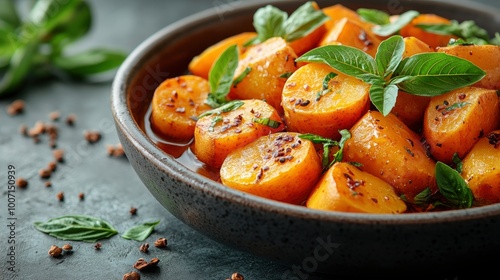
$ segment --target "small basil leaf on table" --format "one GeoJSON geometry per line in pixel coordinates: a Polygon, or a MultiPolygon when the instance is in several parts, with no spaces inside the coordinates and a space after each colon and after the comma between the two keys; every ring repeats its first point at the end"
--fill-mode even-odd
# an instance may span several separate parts
{"type": "Polygon", "coordinates": [[[101,239],[105,239],[113,236],[119,232],[110,224],[104,220],[96,217],[83,215],[67,215],[47,220],[47,222],[35,222],[34,227],[38,230],[45,233],[62,240],[66,240],[90,242],[95,242],[101,239]]]}
{"type": "Polygon", "coordinates": [[[141,241],[145,240],[152,232],[155,226],[159,224],[160,223],[159,219],[158,221],[150,222],[135,226],[129,229],[123,234],[121,235],[123,238],[132,240],[141,241]]]}

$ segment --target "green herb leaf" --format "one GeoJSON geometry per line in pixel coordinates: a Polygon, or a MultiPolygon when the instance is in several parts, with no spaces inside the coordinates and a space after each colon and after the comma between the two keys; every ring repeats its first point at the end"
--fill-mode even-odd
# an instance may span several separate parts
{"type": "Polygon", "coordinates": [[[387,23],[382,25],[378,25],[373,28],[373,32],[378,35],[383,36],[389,36],[397,33],[405,26],[410,23],[413,19],[419,15],[419,12],[412,10],[410,10],[399,15],[396,20],[392,23],[387,23]]]}
{"type": "Polygon", "coordinates": [[[390,15],[383,11],[375,9],[360,8],[356,10],[358,14],[359,14],[362,19],[370,23],[372,23],[376,25],[382,25],[389,24],[390,22],[390,15]]]}
{"type": "Polygon", "coordinates": [[[372,103],[384,116],[387,116],[395,105],[397,99],[398,93],[398,87],[395,85],[388,85],[386,86],[378,84],[372,84],[369,92],[372,103]]]}
{"type": "Polygon", "coordinates": [[[51,219],[46,222],[35,222],[34,227],[40,231],[62,240],[68,240],[90,242],[95,242],[101,239],[109,238],[118,233],[109,223],[102,219],[90,216],[80,215],[67,215],[51,219]]]}
{"type": "Polygon", "coordinates": [[[281,122],[276,121],[269,118],[253,118],[252,121],[256,123],[268,126],[272,128],[278,128],[281,124],[281,122]]]}
{"type": "Polygon", "coordinates": [[[455,166],[455,170],[456,169],[458,173],[462,173],[463,163],[459,156],[458,157],[458,153],[455,152],[452,157],[452,161],[455,166]]]}
{"type": "Polygon", "coordinates": [[[465,181],[456,170],[447,165],[443,163],[438,161],[435,168],[436,178],[437,184],[440,192],[446,199],[448,204],[455,208],[471,208],[474,198],[472,193],[470,189],[465,181]]]}
{"type": "Polygon", "coordinates": [[[257,38],[248,43],[256,44],[265,41],[268,39],[274,37],[280,37],[289,42],[299,39],[309,34],[320,26],[330,18],[321,11],[315,9],[312,1],[310,1],[305,3],[295,10],[290,16],[285,12],[271,5],[260,8],[255,12],[253,19],[253,24],[257,34],[257,38]]]}
{"type": "Polygon", "coordinates": [[[322,88],[317,94],[316,101],[319,101],[323,95],[328,94],[326,93],[330,92],[329,88],[329,84],[331,80],[337,76],[337,74],[333,72],[329,72],[324,78],[322,84],[322,88]]]}
{"type": "Polygon", "coordinates": [[[235,71],[238,65],[239,53],[236,45],[232,45],[225,50],[214,63],[209,73],[209,79],[210,91],[209,96],[207,100],[207,104],[213,108],[217,108],[223,104],[228,103],[226,97],[229,92],[232,85],[235,71]]]}
{"type": "Polygon", "coordinates": [[[480,27],[472,20],[468,20],[461,23],[455,20],[451,20],[449,24],[419,24],[415,26],[428,32],[436,34],[445,35],[454,35],[467,41],[473,41],[477,43],[487,44],[490,40],[488,33],[486,30],[480,27]]]}
{"type": "Polygon", "coordinates": [[[431,203],[432,203],[433,195],[431,189],[427,187],[428,188],[426,188],[414,197],[414,203],[415,205],[423,207],[431,203]]]}
{"type": "Polygon", "coordinates": [[[299,138],[303,139],[308,140],[316,144],[323,144],[323,150],[322,165],[324,171],[331,167],[334,163],[342,161],[343,157],[343,151],[345,142],[352,136],[349,131],[345,129],[341,129],[343,130],[339,130],[341,137],[340,141],[337,141],[330,139],[317,135],[308,133],[299,135],[299,138]],[[330,163],[330,149],[335,146],[339,146],[339,150],[333,155],[333,159],[330,163]]]}
{"type": "Polygon", "coordinates": [[[154,229],[154,227],[160,223],[159,219],[158,221],[150,222],[135,226],[129,229],[123,234],[120,236],[126,239],[139,241],[143,241],[148,237],[149,237],[152,232],[154,229]]]}
{"type": "Polygon", "coordinates": [[[252,70],[252,68],[248,67],[246,67],[244,71],[235,79],[234,80],[232,84],[233,88],[234,87],[242,81],[252,70]]]}
{"type": "Polygon", "coordinates": [[[376,54],[376,58],[375,58],[379,75],[385,78],[392,76],[392,75],[402,60],[405,49],[405,44],[403,38],[400,36],[393,36],[383,41],[382,41],[376,54]]]}
{"type": "Polygon", "coordinates": [[[452,90],[473,84],[482,79],[485,75],[484,71],[467,60],[454,56],[442,53],[420,53],[407,58],[403,60],[395,71],[394,75],[401,76],[409,76],[410,78],[398,84],[399,89],[412,94],[426,96],[434,96],[442,94],[452,90]]]}
{"type": "Polygon", "coordinates": [[[21,21],[13,0],[0,0],[0,29],[2,26],[6,26],[12,29],[16,28],[17,27],[21,24],[21,21]]]}
{"type": "Polygon", "coordinates": [[[10,63],[7,67],[7,69],[3,76],[0,76],[0,96],[11,93],[20,86],[32,68],[33,62],[36,55],[36,51],[39,46],[37,42],[29,42],[29,43],[20,48],[16,49],[11,58],[10,63]]]}
{"type": "Polygon", "coordinates": [[[330,18],[321,11],[322,10],[317,10],[314,6],[312,0],[304,4],[298,8],[285,20],[284,24],[285,34],[284,38],[287,42],[291,42],[298,39],[302,38],[309,34],[319,27],[330,18]]]}
{"type": "Polygon", "coordinates": [[[106,72],[116,68],[123,62],[126,57],[126,54],[121,52],[105,49],[94,49],[70,56],[58,57],[53,60],[54,65],[61,69],[66,73],[76,78],[83,78],[92,76],[106,72]]]}
{"type": "Polygon", "coordinates": [[[343,156],[344,146],[346,141],[351,138],[351,134],[348,129],[346,129],[339,130],[339,132],[341,134],[341,138],[339,142],[338,143],[339,150],[334,154],[334,161],[328,166],[332,166],[334,162],[340,162],[343,160],[343,156]]]}
{"type": "Polygon", "coordinates": [[[340,45],[329,45],[312,49],[295,60],[301,62],[313,62],[324,63],[347,75],[357,77],[364,74],[377,74],[375,60],[369,55],[367,53],[353,47],[340,45]]]}
{"type": "Polygon", "coordinates": [[[199,120],[200,118],[212,115],[219,115],[225,112],[227,112],[235,110],[242,106],[244,103],[243,101],[239,100],[233,100],[221,106],[203,113],[199,116],[198,117],[199,120]]]}

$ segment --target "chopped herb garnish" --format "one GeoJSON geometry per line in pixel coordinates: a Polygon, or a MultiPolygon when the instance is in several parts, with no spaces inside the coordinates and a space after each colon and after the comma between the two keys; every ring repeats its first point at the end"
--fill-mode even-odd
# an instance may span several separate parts
{"type": "Polygon", "coordinates": [[[212,115],[219,115],[225,112],[227,112],[235,110],[242,106],[244,103],[243,101],[239,100],[234,100],[229,102],[228,102],[221,106],[203,113],[204,114],[199,115],[198,118],[199,119],[203,117],[204,117],[212,115]]]}
{"type": "Polygon", "coordinates": [[[403,27],[407,25],[416,17],[420,14],[419,12],[412,10],[403,13],[399,15],[395,21],[391,23],[391,22],[381,25],[377,25],[373,27],[372,31],[376,34],[382,36],[390,36],[398,33],[403,27]]]}
{"type": "Polygon", "coordinates": [[[294,72],[286,72],[284,73],[279,76],[280,78],[284,78],[286,79],[290,77],[293,73],[294,72]]]}
{"type": "Polygon", "coordinates": [[[269,118],[253,118],[252,121],[256,123],[268,126],[272,128],[278,128],[281,124],[281,122],[276,121],[269,118]]]}
{"type": "Polygon", "coordinates": [[[317,135],[308,133],[309,134],[303,134],[299,135],[300,138],[308,140],[316,144],[323,144],[323,152],[322,165],[324,171],[331,167],[334,163],[342,161],[343,157],[343,151],[345,142],[351,137],[350,131],[343,129],[339,131],[341,135],[340,141],[337,141],[330,139],[317,135]],[[333,155],[333,159],[330,163],[330,149],[335,146],[339,146],[339,150],[333,155]]]}
{"type": "Polygon", "coordinates": [[[317,94],[316,101],[319,101],[323,95],[324,95],[330,92],[329,87],[329,82],[334,78],[338,75],[337,74],[333,72],[331,72],[325,76],[322,83],[322,88],[317,94]]]}
{"type": "Polygon", "coordinates": [[[252,68],[250,67],[246,67],[244,71],[235,79],[234,80],[232,84],[233,87],[237,87],[235,86],[240,83],[252,70],[252,68]]]}
{"type": "Polygon", "coordinates": [[[456,172],[462,173],[462,171],[463,163],[461,159],[458,155],[459,154],[455,152],[452,157],[452,161],[455,166],[455,169],[458,171],[456,172]]]}
{"type": "Polygon", "coordinates": [[[468,102],[458,102],[443,108],[442,113],[442,114],[446,114],[451,111],[461,108],[471,103],[468,102]]]}
{"type": "Polygon", "coordinates": [[[428,32],[443,35],[453,35],[464,40],[465,41],[470,43],[479,45],[488,44],[493,44],[496,42],[488,36],[488,32],[484,29],[478,26],[474,21],[470,20],[464,21],[460,23],[455,20],[451,20],[449,24],[417,24],[416,27],[420,28],[428,32]]]}

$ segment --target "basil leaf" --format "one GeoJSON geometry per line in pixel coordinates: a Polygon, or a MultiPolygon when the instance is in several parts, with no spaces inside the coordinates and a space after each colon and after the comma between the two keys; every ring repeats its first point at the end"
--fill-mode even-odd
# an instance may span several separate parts
{"type": "Polygon", "coordinates": [[[21,85],[24,79],[28,74],[32,68],[34,58],[36,54],[36,51],[39,46],[37,42],[28,42],[27,44],[17,49],[12,56],[10,63],[4,75],[0,77],[0,96],[10,93],[14,90],[21,85]]]}
{"type": "Polygon", "coordinates": [[[78,8],[82,0],[68,0],[63,2],[59,0],[46,0],[44,1],[36,1],[30,12],[29,18],[31,23],[35,25],[35,28],[39,29],[39,34],[40,38],[49,38],[55,28],[68,24],[72,24],[71,22],[73,18],[78,12],[78,8]]]}
{"type": "Polygon", "coordinates": [[[273,37],[280,37],[289,42],[299,39],[309,34],[320,26],[330,18],[320,10],[315,9],[313,0],[305,3],[295,10],[290,16],[285,12],[271,5],[260,8],[255,12],[253,19],[253,25],[258,35],[257,38],[246,44],[257,44],[273,37]]]}
{"type": "Polygon", "coordinates": [[[46,222],[35,222],[34,227],[40,231],[62,240],[68,240],[90,242],[95,242],[101,239],[108,238],[118,233],[109,223],[102,219],[90,216],[80,215],[69,215],[51,219],[46,222]]]}
{"type": "Polygon", "coordinates": [[[395,85],[390,85],[392,84],[386,86],[378,84],[372,84],[370,88],[369,95],[370,93],[370,99],[373,104],[377,109],[379,111],[385,116],[387,116],[395,105],[398,94],[398,87],[395,85]]]}
{"type": "Polygon", "coordinates": [[[461,23],[455,20],[451,20],[449,24],[419,24],[415,26],[428,32],[436,34],[445,35],[454,35],[467,41],[475,40],[479,39],[486,43],[488,43],[490,40],[488,33],[486,30],[480,27],[472,20],[468,20],[461,23]]]}
{"type": "Polygon", "coordinates": [[[135,226],[129,229],[123,234],[120,236],[126,239],[140,241],[142,241],[149,237],[152,232],[154,229],[154,227],[160,223],[159,219],[158,221],[150,222],[135,226]]]}
{"type": "Polygon", "coordinates": [[[312,49],[295,60],[301,62],[315,62],[324,63],[347,75],[357,77],[364,74],[377,74],[375,60],[365,52],[356,48],[342,45],[328,45],[312,49]]]}
{"type": "Polygon", "coordinates": [[[253,25],[258,35],[258,40],[252,42],[255,43],[263,42],[269,38],[276,37],[284,37],[285,33],[284,24],[288,16],[287,13],[271,5],[266,5],[266,6],[257,10],[254,14],[253,21],[253,25]]]}
{"type": "Polygon", "coordinates": [[[81,1],[74,9],[78,11],[73,13],[70,18],[71,22],[66,22],[58,24],[51,32],[51,46],[57,49],[53,51],[56,53],[60,53],[63,47],[87,34],[91,27],[92,23],[91,11],[90,7],[87,2],[81,1]]]}
{"type": "Polygon", "coordinates": [[[213,108],[218,107],[227,102],[226,97],[229,92],[232,85],[235,71],[238,65],[239,53],[236,45],[232,45],[225,50],[214,63],[209,73],[209,79],[210,91],[209,98],[206,102],[213,108]]]}
{"type": "Polygon", "coordinates": [[[414,197],[414,204],[416,204],[418,206],[424,206],[428,204],[432,203],[433,196],[432,192],[430,188],[426,188],[414,197]]]}
{"type": "Polygon", "coordinates": [[[405,44],[403,38],[400,36],[393,36],[381,42],[377,51],[375,59],[377,64],[378,74],[385,78],[391,76],[398,66],[402,60],[403,54],[405,50],[405,44]]]}
{"type": "Polygon", "coordinates": [[[284,38],[288,43],[306,36],[322,25],[325,22],[330,19],[320,10],[315,9],[312,1],[309,1],[298,8],[285,20],[284,24],[285,34],[284,38]]]}
{"type": "Polygon", "coordinates": [[[104,49],[92,49],[72,56],[56,57],[53,61],[54,65],[75,78],[83,78],[106,72],[120,66],[126,57],[125,53],[104,49]]]}
{"type": "Polygon", "coordinates": [[[221,106],[211,110],[205,112],[198,116],[198,120],[199,119],[206,116],[215,115],[219,115],[225,112],[227,112],[238,109],[240,107],[244,104],[244,102],[240,100],[233,100],[221,106]]]}
{"type": "Polygon", "coordinates": [[[419,15],[419,12],[412,10],[410,10],[399,15],[396,20],[392,23],[386,23],[388,24],[374,26],[372,30],[375,34],[382,36],[389,36],[398,33],[400,29],[401,29],[408,24],[416,17],[419,15]]]}
{"type": "Polygon", "coordinates": [[[334,155],[334,162],[333,160],[331,164],[330,162],[330,166],[334,164],[333,163],[337,162],[341,162],[343,160],[343,156],[344,146],[346,141],[351,138],[351,134],[348,129],[343,129],[338,132],[341,134],[341,138],[339,142],[338,143],[339,149],[334,155]]]}
{"type": "Polygon", "coordinates": [[[21,21],[13,0],[0,0],[0,27],[5,26],[6,26],[13,29],[21,25],[21,21]]]}
{"type": "Polygon", "coordinates": [[[362,19],[370,23],[372,23],[376,25],[382,25],[389,24],[390,22],[390,15],[383,11],[375,9],[360,8],[356,10],[362,19]]]}
{"type": "Polygon", "coordinates": [[[439,190],[441,194],[445,197],[447,201],[452,207],[459,208],[470,208],[474,199],[473,195],[470,189],[465,181],[456,170],[447,165],[443,163],[438,161],[435,167],[436,179],[439,190]]]}
{"type": "Polygon", "coordinates": [[[408,93],[425,96],[434,96],[442,94],[452,90],[473,84],[482,79],[485,75],[484,71],[467,60],[454,56],[442,53],[420,53],[404,59],[395,71],[394,75],[401,76],[408,76],[412,77],[398,84],[400,89],[408,93]]]}

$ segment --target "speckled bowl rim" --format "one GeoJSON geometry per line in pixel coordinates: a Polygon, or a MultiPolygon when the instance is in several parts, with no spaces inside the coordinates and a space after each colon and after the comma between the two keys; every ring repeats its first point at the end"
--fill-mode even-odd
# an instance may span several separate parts
{"type": "MultiPolygon", "coordinates": [[[[147,62],[155,43],[182,27],[196,23],[209,21],[217,17],[215,9],[209,9],[192,15],[165,27],[150,36],[133,50],[118,70],[114,79],[111,90],[111,108],[116,125],[139,151],[145,157],[159,169],[168,174],[175,180],[183,181],[190,187],[198,191],[208,193],[223,200],[250,208],[273,212],[304,219],[311,219],[323,222],[338,222],[358,224],[396,224],[400,225],[415,224],[433,224],[449,222],[465,221],[496,216],[500,215],[500,204],[496,204],[474,208],[439,212],[396,214],[372,214],[325,211],[311,209],[301,206],[279,202],[234,190],[194,172],[182,165],[169,155],[161,150],[145,133],[139,126],[129,110],[126,95],[128,91],[128,85],[143,64],[147,62]]],[[[440,4],[458,6],[483,13],[495,15],[500,19],[500,10],[481,4],[464,1],[447,1],[440,1],[440,4]]],[[[259,0],[249,2],[239,1],[231,3],[232,13],[240,9],[254,9],[266,4],[284,2],[284,0],[266,1],[259,0]]],[[[412,3],[426,2],[416,0],[412,3]]]]}

